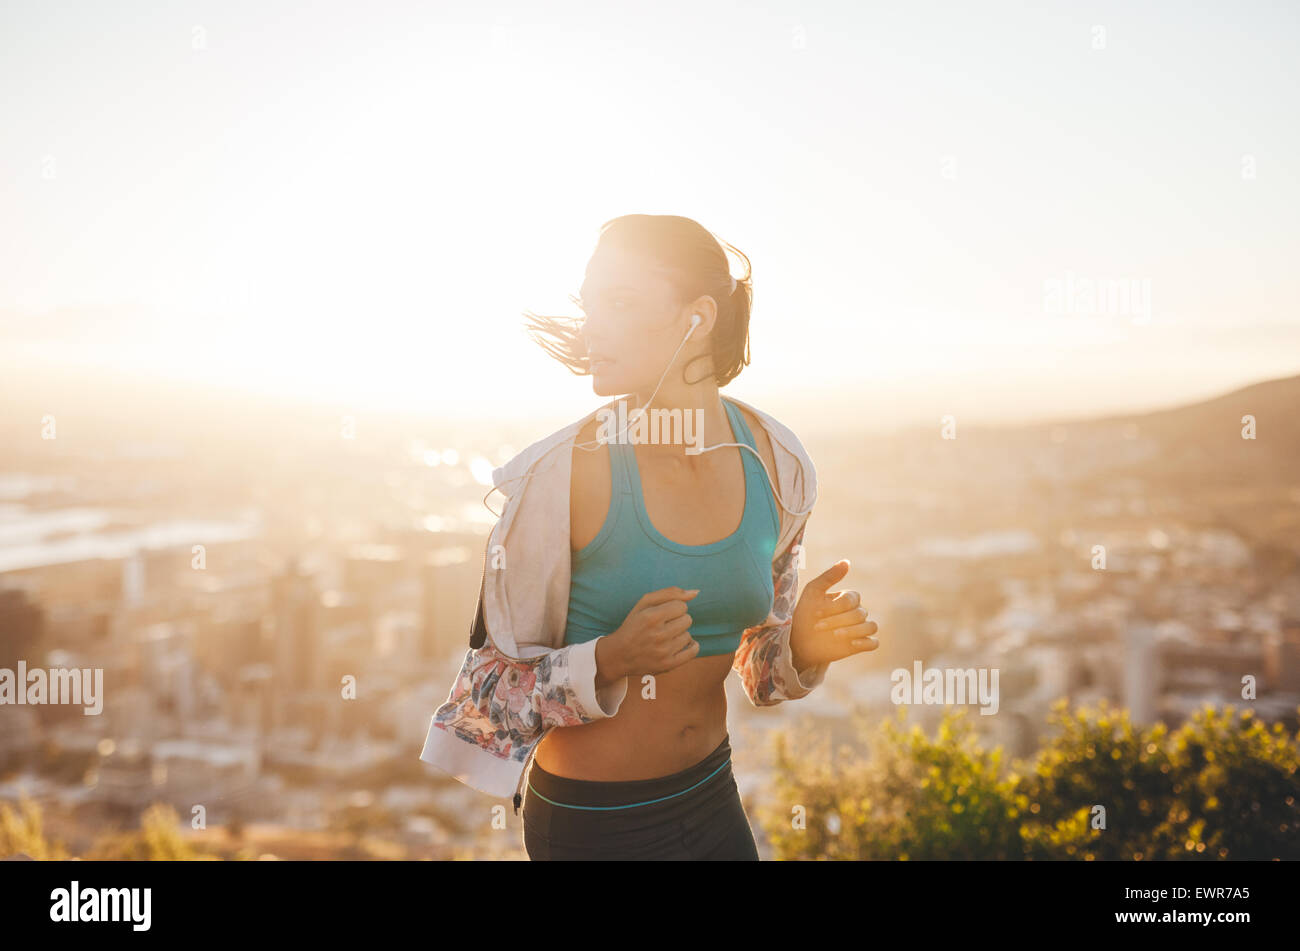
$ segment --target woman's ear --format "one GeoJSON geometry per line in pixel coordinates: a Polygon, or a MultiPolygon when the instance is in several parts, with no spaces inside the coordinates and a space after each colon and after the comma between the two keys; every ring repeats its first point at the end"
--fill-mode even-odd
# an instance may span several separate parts
{"type": "Polygon", "coordinates": [[[701,318],[700,323],[693,333],[692,338],[696,339],[706,336],[711,333],[716,323],[718,311],[718,305],[714,298],[708,295],[704,295],[694,301],[689,312],[690,315],[698,314],[701,318]]]}

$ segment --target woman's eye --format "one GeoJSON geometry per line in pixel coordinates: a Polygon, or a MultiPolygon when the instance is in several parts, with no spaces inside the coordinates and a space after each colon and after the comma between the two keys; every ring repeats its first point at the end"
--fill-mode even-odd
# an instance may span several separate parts
{"type": "MultiPolygon", "coordinates": [[[[625,308],[631,305],[631,300],[624,298],[606,298],[607,302],[612,306],[625,308]]],[[[588,302],[574,294],[571,298],[574,304],[585,313],[588,309],[588,302]]]]}

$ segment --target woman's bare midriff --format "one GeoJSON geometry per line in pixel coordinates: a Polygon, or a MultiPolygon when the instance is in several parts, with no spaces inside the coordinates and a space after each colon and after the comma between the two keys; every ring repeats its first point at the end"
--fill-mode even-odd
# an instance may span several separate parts
{"type": "Polygon", "coordinates": [[[649,692],[640,674],[628,676],[627,693],[616,715],[578,726],[550,728],[534,752],[534,761],[549,773],[568,778],[595,781],[624,781],[656,778],[679,772],[705,758],[722,742],[727,730],[726,680],[734,654],[695,658],[655,677],[653,699],[644,699],[649,692]]]}

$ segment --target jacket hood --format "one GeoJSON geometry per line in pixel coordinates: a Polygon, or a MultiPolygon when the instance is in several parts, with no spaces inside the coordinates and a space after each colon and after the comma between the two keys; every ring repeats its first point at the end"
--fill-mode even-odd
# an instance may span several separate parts
{"type": "Polygon", "coordinates": [[[493,482],[496,489],[508,498],[516,493],[535,465],[556,447],[578,433],[586,423],[605,407],[601,406],[580,419],[533,443],[518,453],[501,466],[494,469],[492,473],[493,482]]]}

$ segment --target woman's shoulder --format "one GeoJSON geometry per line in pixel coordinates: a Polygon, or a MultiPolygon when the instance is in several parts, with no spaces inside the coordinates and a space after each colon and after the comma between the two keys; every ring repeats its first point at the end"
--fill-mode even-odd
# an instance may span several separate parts
{"type": "Polygon", "coordinates": [[[775,471],[776,463],[774,452],[768,430],[757,412],[737,401],[732,400],[740,413],[751,435],[757,449],[765,465],[770,472],[775,471]]]}
{"type": "Polygon", "coordinates": [[[586,496],[599,491],[603,485],[607,496],[610,477],[609,447],[598,439],[600,418],[594,417],[581,422],[571,446],[571,495],[586,496]]]}
{"type": "Polygon", "coordinates": [[[533,442],[493,472],[494,484],[508,495],[513,493],[512,485],[517,483],[529,474],[551,468],[560,457],[571,457],[574,443],[589,439],[599,421],[601,407],[533,442]]]}
{"type": "Polygon", "coordinates": [[[728,396],[739,409],[750,429],[759,452],[773,477],[781,485],[783,496],[794,509],[808,509],[815,499],[817,492],[817,474],[811,458],[797,435],[787,426],[770,413],[754,405],[728,396]]]}
{"type": "Polygon", "coordinates": [[[609,453],[605,444],[600,438],[602,425],[605,421],[600,411],[611,407],[607,404],[571,425],[574,429],[572,441],[565,441],[572,460],[572,473],[575,481],[590,481],[593,476],[609,481],[609,453]]]}
{"type": "Polygon", "coordinates": [[[769,412],[753,404],[728,396],[727,399],[737,406],[754,436],[756,442],[770,446],[774,444],[779,445],[785,452],[794,457],[804,466],[811,466],[811,460],[799,438],[790,427],[784,424],[769,412]]]}

